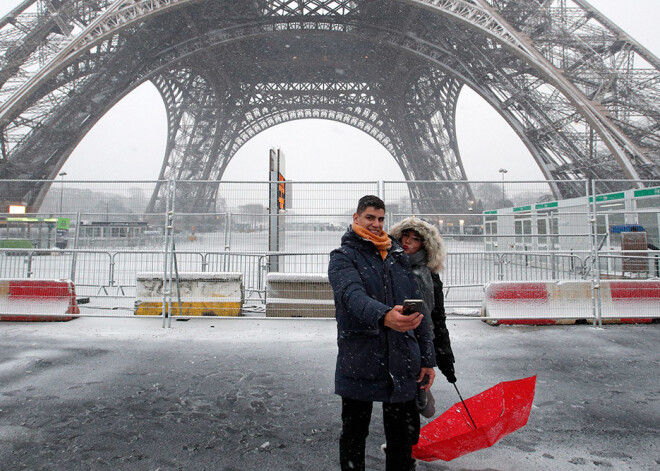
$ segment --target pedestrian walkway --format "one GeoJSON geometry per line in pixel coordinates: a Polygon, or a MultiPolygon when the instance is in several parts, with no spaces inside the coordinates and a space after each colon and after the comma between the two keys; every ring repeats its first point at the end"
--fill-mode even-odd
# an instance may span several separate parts
{"type": "MultiPolygon", "coordinates": [[[[340,402],[332,392],[337,335],[334,320],[202,319],[174,322],[171,329],[161,329],[161,319],[119,319],[83,318],[61,323],[0,323],[0,460],[3,469],[104,470],[337,470],[340,402]]],[[[660,433],[660,386],[658,378],[660,332],[659,325],[619,325],[596,329],[590,326],[490,326],[472,319],[449,322],[456,358],[457,384],[466,398],[498,382],[538,374],[536,394],[528,425],[491,447],[446,463],[418,463],[419,470],[652,470],[660,466],[657,439],[660,433]]],[[[374,426],[368,439],[367,470],[384,470],[382,426],[374,426]]],[[[454,391],[440,376],[433,387],[438,412],[458,401],[454,391]]],[[[382,421],[379,409],[375,408],[373,421],[382,421]]]]}

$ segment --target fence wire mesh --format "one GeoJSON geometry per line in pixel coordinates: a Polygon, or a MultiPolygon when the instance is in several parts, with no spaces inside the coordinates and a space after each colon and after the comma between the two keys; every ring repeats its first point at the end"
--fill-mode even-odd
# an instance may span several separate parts
{"type": "Polygon", "coordinates": [[[612,281],[656,281],[660,276],[659,228],[660,181],[627,181],[457,182],[283,182],[152,181],[118,182],[67,181],[62,178],[52,181],[1,181],[0,191],[0,278],[3,282],[4,303],[23,315],[52,314],[49,306],[30,304],[27,294],[15,304],[13,291],[30,292],[41,299],[55,292],[37,287],[19,289],[8,285],[12,280],[72,280],[80,315],[133,317],[137,315],[208,316],[333,317],[333,301],[326,274],[330,251],[339,246],[360,197],[366,194],[380,195],[387,204],[386,228],[413,214],[436,226],[443,238],[448,252],[442,277],[448,314],[516,320],[539,316],[549,319],[599,319],[618,295],[612,281]],[[270,201],[274,184],[287,194],[285,205],[278,208],[270,201]]]}

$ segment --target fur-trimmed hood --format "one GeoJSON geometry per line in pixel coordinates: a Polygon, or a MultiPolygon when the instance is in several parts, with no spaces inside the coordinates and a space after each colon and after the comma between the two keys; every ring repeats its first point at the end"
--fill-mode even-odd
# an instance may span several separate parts
{"type": "Polygon", "coordinates": [[[436,227],[417,217],[413,216],[401,221],[391,227],[389,231],[390,237],[400,241],[404,231],[410,229],[416,231],[423,239],[423,247],[427,253],[427,265],[432,272],[436,273],[440,271],[444,268],[444,260],[446,256],[446,251],[444,242],[436,227]]]}

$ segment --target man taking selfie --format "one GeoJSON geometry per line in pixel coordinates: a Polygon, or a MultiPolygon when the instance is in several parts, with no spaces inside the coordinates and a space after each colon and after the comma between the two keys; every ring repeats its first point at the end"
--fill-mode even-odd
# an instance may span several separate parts
{"type": "Polygon", "coordinates": [[[391,240],[384,230],[385,204],[379,197],[368,195],[360,199],[351,225],[342,238],[341,247],[331,252],[328,273],[334,293],[338,334],[338,354],[335,377],[335,392],[342,397],[342,430],[340,440],[340,461],[342,470],[365,470],[365,448],[374,401],[383,403],[383,417],[386,440],[386,471],[407,471],[415,469],[415,462],[411,457],[412,447],[419,439],[420,419],[414,402],[418,385],[427,374],[430,381],[422,388],[427,391],[433,383],[435,360],[429,320],[418,312],[404,316],[402,305],[404,300],[420,298],[415,279],[410,270],[407,257],[398,242],[391,240]]]}

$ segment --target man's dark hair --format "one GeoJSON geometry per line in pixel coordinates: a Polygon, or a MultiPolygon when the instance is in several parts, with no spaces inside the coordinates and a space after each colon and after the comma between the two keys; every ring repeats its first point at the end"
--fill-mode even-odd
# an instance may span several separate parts
{"type": "Polygon", "coordinates": [[[378,197],[374,195],[366,195],[359,199],[356,212],[358,215],[365,211],[369,207],[374,207],[375,209],[379,209],[386,210],[384,201],[378,197]]]}

